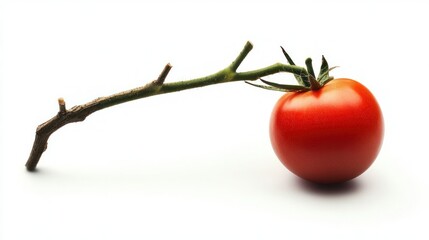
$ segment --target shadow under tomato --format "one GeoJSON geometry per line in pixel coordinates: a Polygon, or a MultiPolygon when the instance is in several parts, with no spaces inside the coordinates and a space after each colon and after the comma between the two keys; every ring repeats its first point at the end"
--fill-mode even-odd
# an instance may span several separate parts
{"type": "Polygon", "coordinates": [[[359,180],[353,179],[343,183],[333,184],[319,184],[308,181],[297,177],[296,180],[296,184],[302,189],[312,194],[319,195],[331,196],[335,196],[346,195],[356,193],[360,188],[359,180]]]}

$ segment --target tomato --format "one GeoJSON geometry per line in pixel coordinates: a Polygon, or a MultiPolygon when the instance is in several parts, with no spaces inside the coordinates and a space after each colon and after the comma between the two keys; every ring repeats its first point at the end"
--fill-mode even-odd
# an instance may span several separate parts
{"type": "Polygon", "coordinates": [[[344,182],[359,176],[369,168],[376,158],[382,145],[384,129],[382,112],[375,98],[367,88],[358,82],[350,79],[341,78],[332,80],[319,89],[305,92],[290,92],[285,94],[279,99],[272,112],[270,124],[270,137],[273,149],[284,166],[296,175],[311,182],[327,184],[344,182]]]}

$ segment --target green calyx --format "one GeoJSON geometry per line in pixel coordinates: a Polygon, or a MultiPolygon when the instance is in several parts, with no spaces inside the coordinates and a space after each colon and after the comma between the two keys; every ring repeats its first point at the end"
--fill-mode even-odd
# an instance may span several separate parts
{"type": "Polygon", "coordinates": [[[329,68],[329,66],[324,56],[322,56],[322,62],[318,76],[316,77],[313,67],[311,58],[307,58],[305,62],[306,66],[305,68],[296,66],[292,59],[284,49],[282,46],[281,49],[289,64],[289,65],[297,67],[302,68],[298,75],[295,70],[295,72],[291,72],[294,76],[298,83],[298,85],[281,84],[267,81],[263,79],[259,79],[264,85],[260,84],[256,84],[249,81],[244,81],[253,86],[269,90],[272,90],[284,92],[298,92],[313,91],[317,90],[321,88],[330,81],[335,78],[329,76],[329,72],[336,67],[329,68]]]}

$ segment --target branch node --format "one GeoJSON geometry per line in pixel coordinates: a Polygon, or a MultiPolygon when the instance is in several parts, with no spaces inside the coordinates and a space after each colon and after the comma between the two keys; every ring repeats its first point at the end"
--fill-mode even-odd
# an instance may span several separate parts
{"type": "Polygon", "coordinates": [[[63,115],[66,114],[67,110],[66,109],[65,102],[63,98],[58,98],[59,109],[59,113],[63,115]]]}
{"type": "Polygon", "coordinates": [[[172,67],[173,66],[169,63],[167,63],[157,79],[153,81],[153,84],[159,86],[161,86],[164,82],[168,74],[172,67]]]}
{"type": "Polygon", "coordinates": [[[242,62],[246,57],[251,50],[252,50],[253,46],[251,42],[249,41],[247,41],[243,49],[237,57],[231,64],[229,67],[233,72],[237,72],[236,71],[242,62]]]}

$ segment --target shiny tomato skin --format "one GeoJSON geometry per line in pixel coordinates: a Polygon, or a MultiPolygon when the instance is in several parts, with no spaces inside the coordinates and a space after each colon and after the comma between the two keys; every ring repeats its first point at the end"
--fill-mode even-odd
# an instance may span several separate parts
{"type": "Polygon", "coordinates": [[[275,106],[271,116],[270,129],[270,136],[273,149],[280,160],[291,172],[300,177],[316,183],[328,184],[345,182],[358,176],[367,170],[377,157],[383,141],[384,127],[382,112],[375,98],[369,90],[357,81],[341,78],[343,79],[334,79],[318,90],[299,93],[287,93],[281,97],[275,106]]]}

